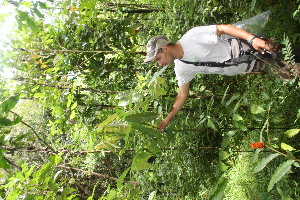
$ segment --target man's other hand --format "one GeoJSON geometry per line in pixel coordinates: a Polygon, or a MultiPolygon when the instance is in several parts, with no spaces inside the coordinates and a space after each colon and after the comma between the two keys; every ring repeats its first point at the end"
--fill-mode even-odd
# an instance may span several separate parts
{"type": "Polygon", "coordinates": [[[167,129],[166,128],[170,123],[170,121],[165,119],[159,123],[157,127],[157,128],[159,131],[163,132],[167,129]]]}

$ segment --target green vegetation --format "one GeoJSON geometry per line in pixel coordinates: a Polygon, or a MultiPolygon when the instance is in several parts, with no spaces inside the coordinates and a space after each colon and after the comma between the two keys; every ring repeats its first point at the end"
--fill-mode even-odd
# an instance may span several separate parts
{"type": "MultiPolygon", "coordinates": [[[[264,37],[272,37],[282,45],[284,59],[294,65],[293,46],[300,47],[300,0],[243,0],[239,1],[157,0],[140,0],[98,1],[94,0],[64,1],[49,0],[45,1],[8,1],[0,6],[13,5],[15,10],[16,28],[11,34],[10,48],[0,51],[0,65],[2,70],[15,69],[14,79],[2,74],[0,78],[1,87],[0,92],[0,163],[1,177],[0,196],[4,199],[150,199],[225,199],[230,200],[271,199],[300,199],[300,152],[300,101],[299,84],[298,79],[286,83],[266,74],[248,74],[231,77],[215,75],[199,75],[192,82],[189,100],[163,135],[155,127],[170,109],[177,91],[177,83],[172,67],[159,69],[155,63],[143,64],[143,54],[146,42],[154,35],[162,34],[176,41],[191,27],[201,25],[227,23],[231,24],[269,10],[271,14],[264,37]],[[252,149],[250,143],[264,142],[264,149],[252,149]]],[[[10,15],[0,15],[1,22],[10,15]]]]}

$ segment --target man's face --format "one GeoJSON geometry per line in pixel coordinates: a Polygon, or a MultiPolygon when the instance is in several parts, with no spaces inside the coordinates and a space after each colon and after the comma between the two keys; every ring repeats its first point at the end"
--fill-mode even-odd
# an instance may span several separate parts
{"type": "Polygon", "coordinates": [[[167,48],[163,48],[162,52],[157,54],[154,59],[160,66],[168,66],[174,63],[174,60],[172,56],[168,50],[167,48]]]}

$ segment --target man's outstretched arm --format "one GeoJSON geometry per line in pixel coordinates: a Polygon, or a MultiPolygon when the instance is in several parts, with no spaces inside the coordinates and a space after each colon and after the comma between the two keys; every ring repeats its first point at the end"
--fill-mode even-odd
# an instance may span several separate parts
{"type": "MultiPolygon", "coordinates": [[[[247,32],[241,29],[231,25],[221,24],[222,25],[217,25],[217,29],[216,34],[219,36],[225,34],[242,39],[249,41],[254,35],[247,32]]],[[[271,48],[268,46],[268,42],[259,38],[255,38],[254,40],[253,38],[252,44],[253,48],[257,50],[262,53],[264,50],[262,49],[272,52],[271,48]]]]}
{"type": "Polygon", "coordinates": [[[177,96],[173,106],[171,110],[167,116],[164,120],[160,122],[157,128],[161,131],[165,131],[166,127],[170,124],[171,121],[175,116],[182,108],[185,102],[188,97],[189,91],[189,87],[190,83],[186,83],[185,85],[179,87],[178,95],[177,96]]]}

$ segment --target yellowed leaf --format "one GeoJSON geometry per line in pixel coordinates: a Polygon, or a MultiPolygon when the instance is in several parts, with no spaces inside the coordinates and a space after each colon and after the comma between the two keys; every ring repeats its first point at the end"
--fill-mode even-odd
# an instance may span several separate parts
{"type": "Polygon", "coordinates": [[[75,6],[71,6],[70,9],[71,12],[74,12],[78,10],[79,9],[75,6]]]}
{"type": "Polygon", "coordinates": [[[296,150],[296,149],[289,145],[285,143],[281,143],[281,148],[287,151],[291,151],[296,150]]]}
{"type": "Polygon", "coordinates": [[[29,65],[28,61],[24,61],[23,63],[22,61],[22,64],[29,65]]]}
{"type": "Polygon", "coordinates": [[[41,66],[42,69],[47,67],[49,65],[43,64],[41,66]]]}
{"type": "Polygon", "coordinates": [[[40,58],[40,56],[36,54],[32,54],[31,57],[32,59],[36,59],[40,58]]]}

